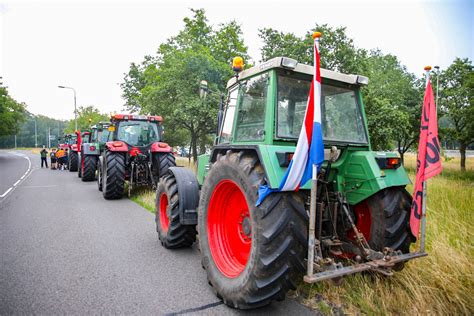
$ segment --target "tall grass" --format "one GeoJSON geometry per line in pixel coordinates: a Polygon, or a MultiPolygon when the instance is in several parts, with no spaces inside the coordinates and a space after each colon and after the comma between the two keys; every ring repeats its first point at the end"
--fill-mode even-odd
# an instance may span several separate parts
{"type": "MultiPolygon", "coordinates": [[[[428,256],[408,262],[404,270],[389,278],[376,275],[362,274],[347,276],[341,286],[335,286],[330,280],[311,285],[302,284],[295,293],[302,302],[317,309],[323,314],[337,314],[342,313],[376,315],[417,315],[421,314],[450,315],[474,315],[474,238],[473,234],[474,212],[474,158],[467,159],[467,172],[459,172],[459,157],[443,163],[443,170],[442,174],[428,181],[427,219],[427,247],[428,256]]],[[[131,199],[154,213],[154,191],[143,190],[135,193],[131,199]]],[[[413,183],[415,176],[416,156],[406,155],[405,166],[413,183]]],[[[190,167],[187,159],[178,158],[177,165],[190,167]]],[[[409,185],[407,189],[412,194],[413,185],[409,185]]],[[[419,245],[414,245],[412,250],[416,250],[419,245]]]]}
{"type": "MultiPolygon", "coordinates": [[[[472,224],[474,220],[474,159],[468,159],[467,171],[462,174],[459,170],[459,158],[443,163],[444,170],[442,174],[428,181],[427,218],[427,246],[428,257],[413,260],[407,264],[404,270],[389,278],[373,275],[356,275],[346,277],[342,286],[336,287],[329,281],[308,286],[303,284],[299,290],[304,302],[317,308],[322,298],[328,301],[335,307],[329,314],[337,310],[342,310],[351,314],[383,315],[387,314],[404,315],[434,314],[439,315],[472,315],[474,311],[474,250],[472,224]]],[[[414,181],[416,160],[415,156],[408,156],[405,162],[410,178],[414,181]]],[[[407,188],[411,194],[413,184],[407,188]]],[[[414,245],[412,250],[417,249],[418,245],[414,245]]]]}
{"type": "MultiPolygon", "coordinates": [[[[152,190],[144,188],[139,188],[132,193],[131,200],[135,202],[151,212],[155,214],[155,195],[156,193],[152,190]]],[[[176,165],[180,167],[186,167],[192,169],[196,172],[196,166],[190,161],[186,158],[176,157],[176,165]]]]}

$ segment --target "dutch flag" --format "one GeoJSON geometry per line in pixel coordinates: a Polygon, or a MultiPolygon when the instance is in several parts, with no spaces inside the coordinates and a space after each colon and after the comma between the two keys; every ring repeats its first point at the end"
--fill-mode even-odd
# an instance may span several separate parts
{"type": "Polygon", "coordinates": [[[319,40],[320,34],[316,32],[313,36],[314,40],[314,74],[309,94],[305,117],[293,157],[278,189],[272,189],[265,185],[259,187],[257,206],[272,192],[285,191],[298,191],[300,187],[305,185],[307,181],[313,178],[315,179],[324,159],[324,148],[321,121],[321,82],[320,67],[319,40]]]}

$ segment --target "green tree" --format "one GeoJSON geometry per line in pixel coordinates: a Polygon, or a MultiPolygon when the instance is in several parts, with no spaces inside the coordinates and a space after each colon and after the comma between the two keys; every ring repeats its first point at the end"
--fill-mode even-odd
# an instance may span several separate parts
{"type": "Polygon", "coordinates": [[[166,135],[183,129],[187,131],[190,138],[190,144],[192,149],[193,157],[197,159],[197,147],[201,139],[206,137],[206,135],[214,131],[216,122],[219,91],[223,89],[221,75],[225,71],[224,66],[213,58],[207,49],[201,47],[200,51],[195,49],[177,50],[174,54],[169,54],[164,57],[159,69],[159,76],[155,78],[153,86],[143,89],[143,102],[141,113],[158,113],[163,116],[165,121],[166,135]],[[206,80],[211,90],[218,92],[209,94],[206,99],[199,99],[199,88],[201,80],[206,80]]]}
{"type": "Polygon", "coordinates": [[[11,135],[16,134],[23,123],[26,119],[26,104],[18,102],[11,97],[8,92],[7,87],[4,87],[0,82],[0,136],[7,135],[11,135]]]}
{"type": "Polygon", "coordinates": [[[259,30],[259,36],[263,41],[263,46],[261,50],[262,61],[279,56],[283,56],[293,58],[302,63],[309,64],[313,64],[312,34],[316,31],[322,32],[322,37],[320,43],[321,67],[327,69],[347,73],[354,73],[358,71],[364,59],[366,52],[355,47],[353,40],[346,35],[346,27],[341,27],[333,28],[326,24],[317,25],[302,37],[300,37],[292,33],[286,33],[280,32],[271,28],[264,28],[259,30]]]}
{"type": "Polygon", "coordinates": [[[172,145],[190,145],[193,156],[196,160],[199,146],[201,154],[212,140],[208,135],[216,130],[217,107],[220,93],[225,90],[225,83],[232,75],[230,64],[232,57],[239,55],[248,59],[247,48],[244,44],[240,25],[236,21],[220,24],[215,28],[210,24],[203,9],[191,9],[192,17],[183,18],[184,27],[179,33],[160,45],[156,56],[146,56],[144,61],[139,64],[132,64],[121,85],[127,109],[145,114],[156,114],[164,116],[165,132],[165,140],[172,145]],[[202,79],[208,81],[210,92],[206,99],[199,99],[199,85],[202,79]]]}
{"type": "MultiPolygon", "coordinates": [[[[78,109],[77,124],[78,130],[82,130],[89,129],[92,125],[96,124],[101,121],[108,121],[109,117],[105,114],[100,113],[98,109],[93,106],[80,106],[78,109]]],[[[75,123],[74,119],[69,121],[67,126],[64,132],[67,133],[74,133],[75,123]]]]}
{"type": "Polygon", "coordinates": [[[447,117],[451,124],[446,128],[447,136],[458,142],[461,159],[460,167],[463,172],[466,168],[466,150],[468,146],[474,142],[474,101],[473,92],[474,78],[472,62],[468,59],[456,58],[452,64],[444,71],[440,75],[440,100],[440,109],[447,117]]]}
{"type": "Polygon", "coordinates": [[[391,150],[395,145],[403,161],[405,152],[414,145],[418,141],[422,96],[422,90],[419,89],[420,83],[414,75],[407,72],[406,68],[402,66],[397,57],[389,54],[385,55],[378,50],[374,50],[369,53],[361,70],[366,75],[370,78],[370,82],[368,86],[363,88],[363,99],[366,111],[371,141],[371,144],[374,150],[391,150]]]}

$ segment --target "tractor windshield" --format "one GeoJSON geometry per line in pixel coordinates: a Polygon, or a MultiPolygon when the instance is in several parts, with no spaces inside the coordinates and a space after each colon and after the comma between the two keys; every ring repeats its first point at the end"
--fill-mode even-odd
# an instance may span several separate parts
{"type": "Polygon", "coordinates": [[[65,144],[72,145],[77,143],[77,136],[75,135],[66,135],[65,138],[65,144]]]}
{"type": "Polygon", "coordinates": [[[109,132],[107,128],[102,128],[104,129],[98,129],[97,132],[97,140],[99,143],[103,143],[107,142],[109,134],[109,132]]]}
{"type": "MultiPolygon", "coordinates": [[[[367,143],[367,139],[364,122],[357,99],[356,91],[347,87],[342,87],[334,85],[323,84],[321,104],[323,135],[325,141],[332,141],[346,143],[367,143]]],[[[281,138],[290,139],[298,138],[304,118],[311,83],[310,78],[304,78],[279,74],[278,78],[277,131],[277,137],[281,138]]]]}
{"type": "Polygon", "coordinates": [[[135,146],[146,146],[154,142],[160,141],[160,137],[159,128],[158,124],[154,122],[144,121],[120,121],[118,125],[118,130],[117,135],[117,139],[123,141],[130,145],[135,146]]]}

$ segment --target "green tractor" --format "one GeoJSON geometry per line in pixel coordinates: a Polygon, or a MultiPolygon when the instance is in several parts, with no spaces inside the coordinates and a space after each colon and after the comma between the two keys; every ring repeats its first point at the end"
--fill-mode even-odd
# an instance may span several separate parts
{"type": "Polygon", "coordinates": [[[217,139],[210,153],[199,157],[196,177],[192,171],[182,168],[170,168],[170,175],[160,180],[156,196],[156,225],[160,241],[165,248],[187,247],[194,243],[198,233],[200,252],[209,283],[219,298],[232,307],[246,309],[268,305],[271,301],[284,299],[288,290],[295,289],[304,274],[306,282],[312,283],[327,279],[340,280],[345,275],[368,270],[388,275],[402,268],[405,261],[425,255],[421,253],[409,253],[410,245],[416,240],[409,228],[411,198],[405,188],[410,181],[397,154],[372,152],[361,94],[361,87],[368,84],[368,78],[357,75],[349,75],[322,69],[322,93],[321,104],[325,159],[318,177],[316,213],[314,217],[314,238],[309,238],[311,180],[296,192],[276,192],[269,195],[257,206],[259,190],[263,185],[277,190],[293,156],[304,117],[314,68],[285,57],[278,57],[241,72],[227,83],[227,95],[219,110],[217,139]],[[315,252],[315,259],[308,261],[308,247],[315,252]]]}
{"type": "Polygon", "coordinates": [[[99,122],[98,124],[91,127],[91,132],[89,142],[82,142],[78,159],[79,161],[78,172],[78,176],[81,177],[82,181],[94,181],[96,178],[96,174],[99,157],[105,148],[105,143],[107,142],[109,134],[108,127],[109,129],[110,123],[108,122],[99,122]]]}

